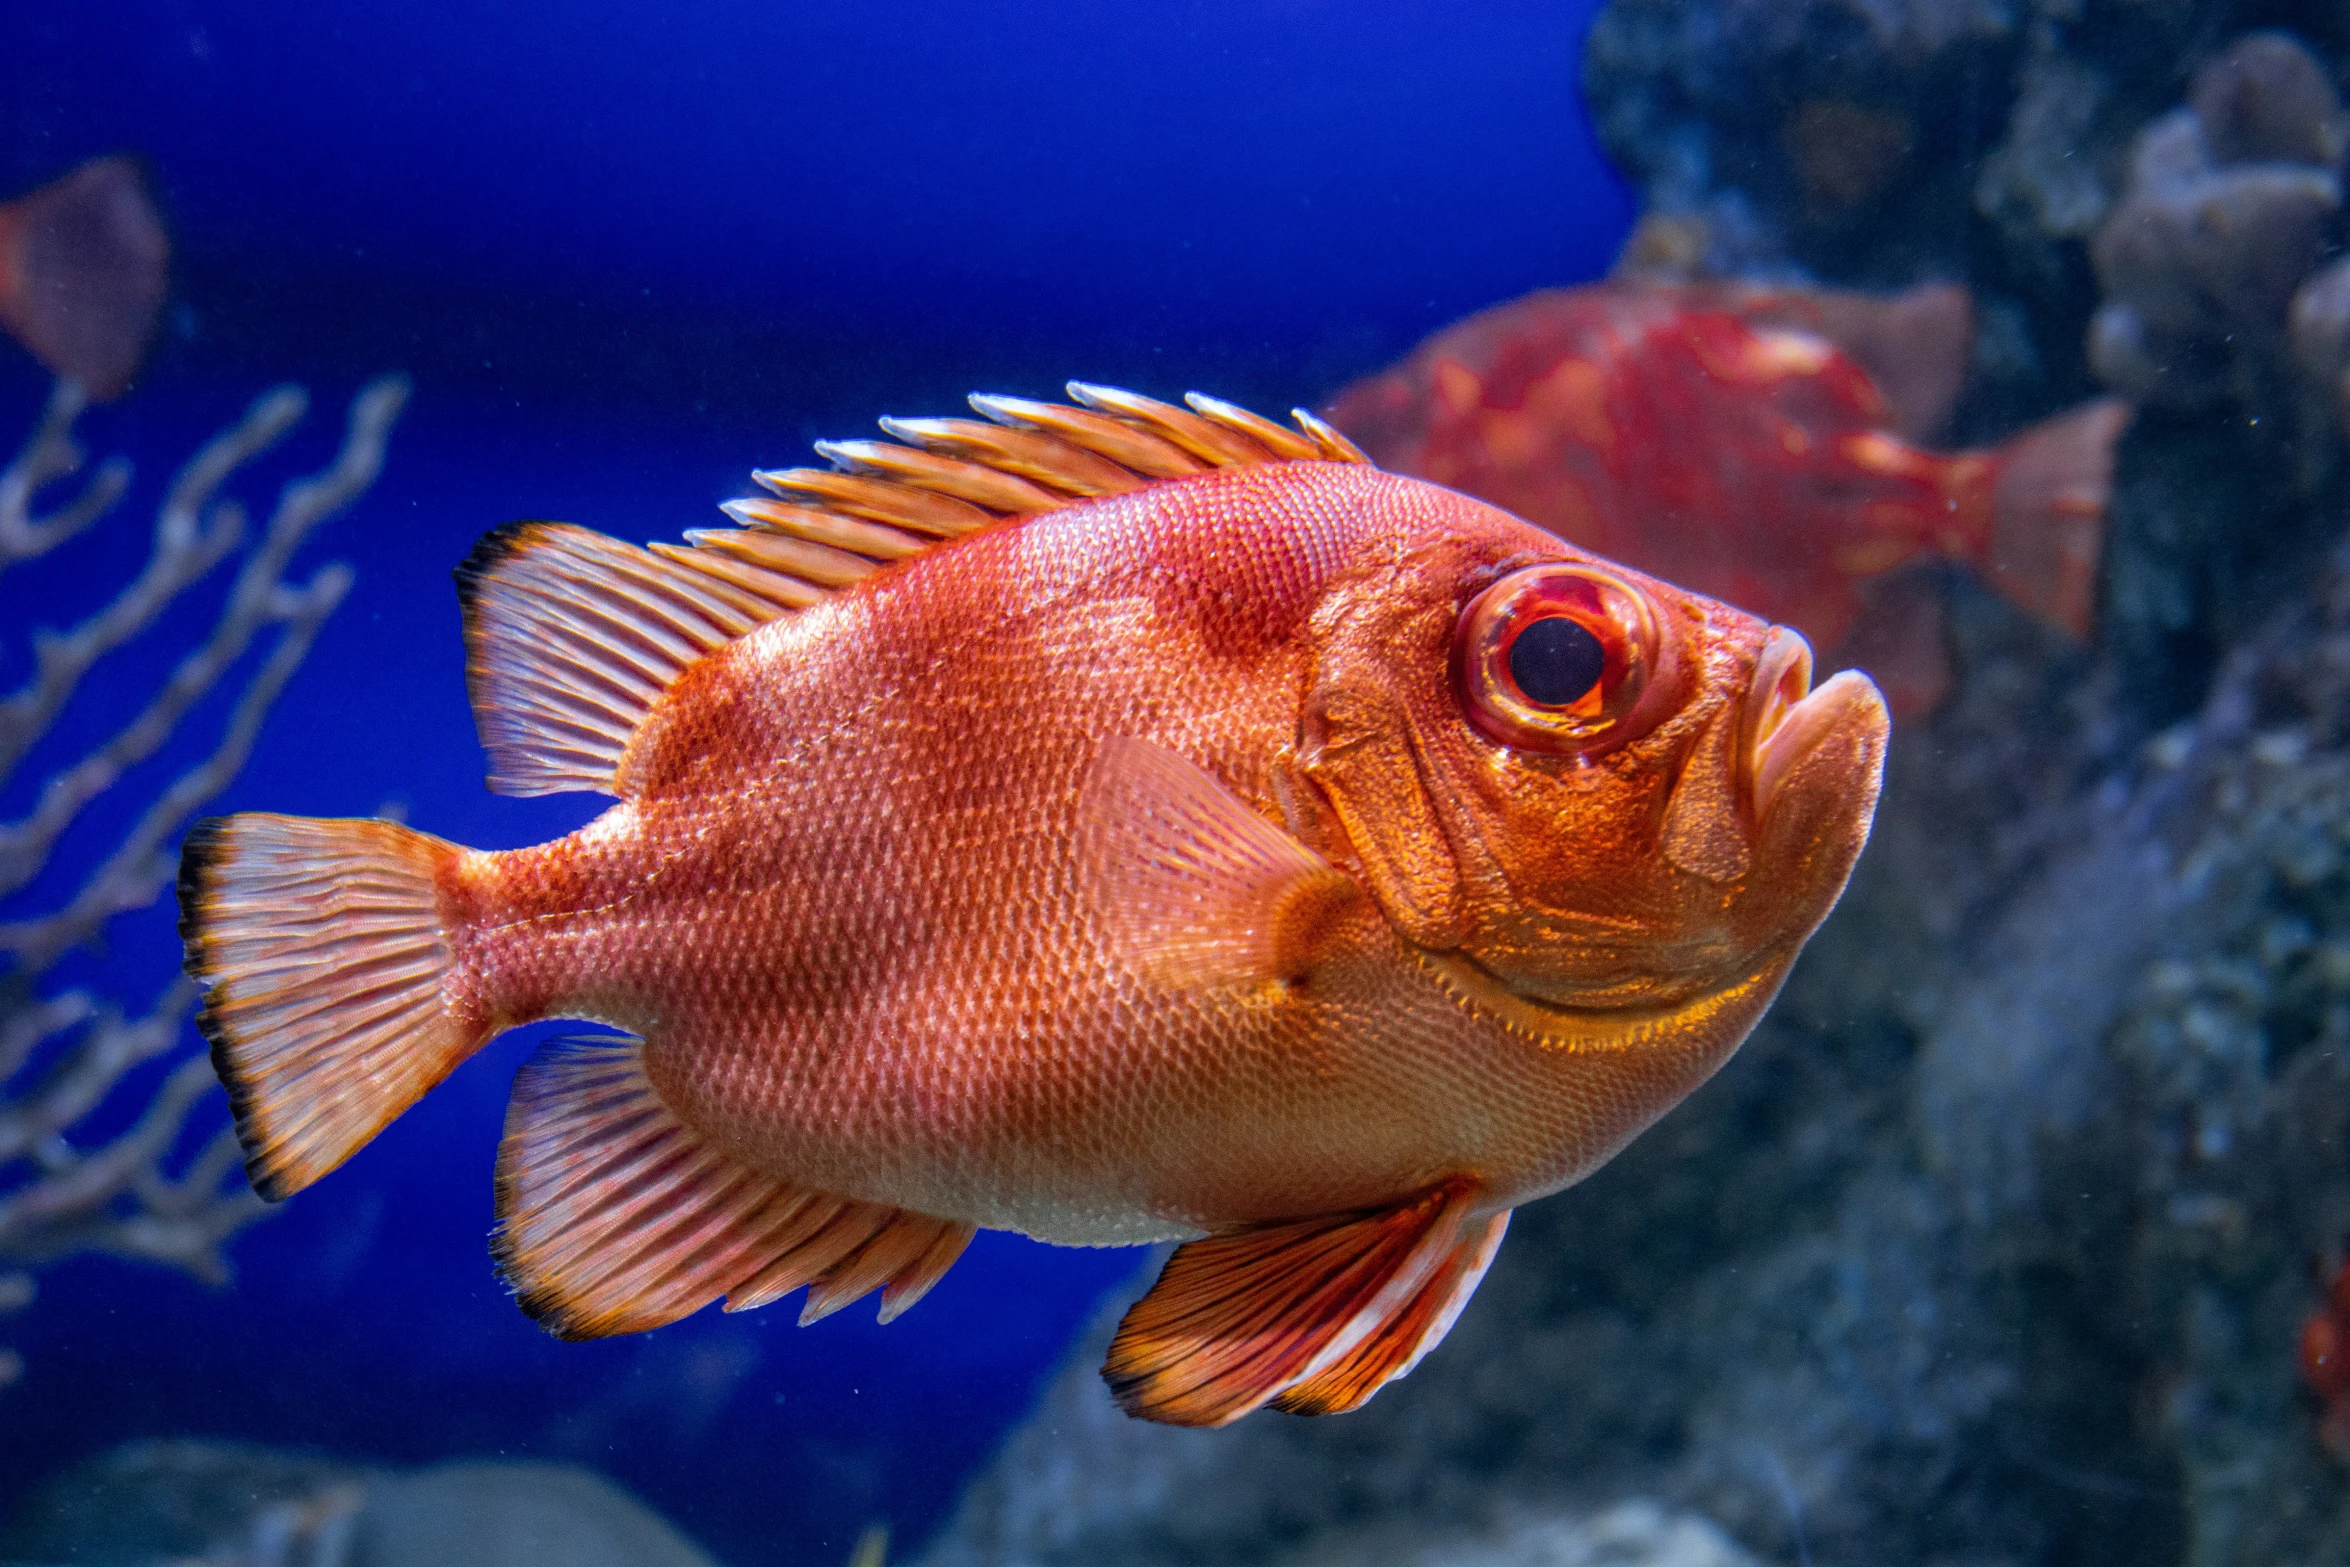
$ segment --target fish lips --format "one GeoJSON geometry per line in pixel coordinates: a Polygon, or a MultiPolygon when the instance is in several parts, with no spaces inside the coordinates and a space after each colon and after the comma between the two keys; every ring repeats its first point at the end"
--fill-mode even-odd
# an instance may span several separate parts
{"type": "Polygon", "coordinates": [[[1786,789],[1800,775],[1808,780],[1825,771],[1836,776],[1817,778],[1856,810],[1858,832],[1864,839],[1878,790],[1890,718],[1883,696],[1867,676],[1856,670],[1841,671],[1813,690],[1811,649],[1798,632],[1776,626],[1761,653],[1742,708],[1742,792],[1757,836],[1767,832],[1786,789]]]}

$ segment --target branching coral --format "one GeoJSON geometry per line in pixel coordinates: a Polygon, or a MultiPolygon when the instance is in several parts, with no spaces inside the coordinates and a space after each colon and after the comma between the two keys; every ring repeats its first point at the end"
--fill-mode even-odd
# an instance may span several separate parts
{"type": "MultiPolygon", "coordinates": [[[[383,378],[358,394],[339,453],[322,472],[290,483],[251,545],[245,508],[223,493],[233,477],[290,431],[308,407],[304,392],[288,385],[269,392],[186,463],[167,490],[144,567],[106,606],[65,632],[36,634],[32,677],[0,702],[0,785],[9,781],[89,676],[209,572],[242,549],[240,565],[213,626],[120,730],[44,783],[30,812],[0,824],[0,897],[19,892],[44,870],[63,833],[130,768],[154,756],[259,639],[272,639],[259,667],[248,676],[210,752],[151,802],[119,843],[59,906],[0,925],[0,945],[14,969],[0,984],[0,1269],[0,1311],[32,1298],[32,1267],[72,1252],[93,1251],[177,1266],[209,1281],[226,1277],[223,1240],[262,1209],[237,1170],[235,1139],[225,1127],[185,1162],[174,1159],[215,1083],[208,1060],[192,1053],[159,1081],[127,1130],[90,1141],[73,1135],[109,1110],[135,1070],[179,1051],[196,987],[175,975],[136,1016],[86,990],[42,995],[40,980],[66,952],[95,938],[112,915],[152,905],[175,872],[169,845],[191,816],[244,765],[264,717],[353,580],[347,566],[329,565],[299,582],[288,571],[304,539],[371,486],[408,388],[401,378],[383,378]]],[[[54,510],[37,510],[44,488],[79,473],[85,458],[72,432],[85,398],[61,382],[24,448],[0,475],[0,570],[44,554],[109,515],[129,486],[128,463],[109,460],[54,510]]],[[[16,1374],[15,1357],[0,1350],[0,1383],[16,1374]]]]}

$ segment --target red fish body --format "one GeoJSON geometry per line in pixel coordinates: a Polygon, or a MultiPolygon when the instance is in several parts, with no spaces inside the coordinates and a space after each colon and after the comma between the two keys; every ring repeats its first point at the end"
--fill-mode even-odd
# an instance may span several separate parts
{"type": "Polygon", "coordinates": [[[739,1309],[808,1285],[812,1317],[878,1287],[890,1316],[929,1288],[977,1226],[1081,1245],[1187,1239],[1118,1339],[1108,1372],[1128,1408],[1161,1420],[1217,1425],[1257,1407],[1351,1408],[1439,1339],[1494,1253],[1510,1208],[1586,1175],[1711,1074],[1745,1036],[1844,882],[1872,809],[1885,731],[1875,691],[1850,674],[1813,691],[1800,638],[1597,560],[1477,501],[1370,468],[1326,426],[1290,431],[1209,403],[1222,422],[1097,390],[1116,415],[981,399],[1012,430],[948,420],[889,426],[923,445],[829,447],[844,469],[763,476],[785,499],[732,506],[745,528],[650,551],[546,523],[495,533],[463,570],[477,712],[502,790],[600,789],[618,802],[581,833],[530,850],[476,853],[391,824],[238,816],[191,837],[182,885],[191,964],[257,1186],[279,1196],[323,1175],[500,1029],[550,1015],[598,1020],[630,1037],[547,1049],[519,1078],[499,1168],[500,1258],[528,1310],[571,1337],[649,1328],[720,1298],[739,1309]]]}
{"type": "Polygon", "coordinates": [[[1966,304],[1958,290],[1924,289],[1895,301],[1727,286],[1619,282],[1536,294],[1470,318],[1433,337],[1400,366],[1341,393],[1330,416],[1383,465],[1470,492],[1593,550],[1795,627],[1820,648],[1842,647],[1888,572],[1933,557],[1972,565],[2025,608],[2080,636],[2089,626],[2113,443],[2128,415],[2120,403],[2094,403],[1996,449],[1940,454],[1912,441],[1946,417],[1964,367],[1966,304]],[[1898,406],[1838,335],[1875,360],[1902,397],[1898,406]]]}

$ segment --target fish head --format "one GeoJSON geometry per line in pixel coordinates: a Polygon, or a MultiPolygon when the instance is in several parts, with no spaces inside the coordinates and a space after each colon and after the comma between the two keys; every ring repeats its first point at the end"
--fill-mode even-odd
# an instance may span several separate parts
{"type": "Polygon", "coordinates": [[[1766,995],[1837,899],[1870,829],[1890,726],[1885,703],[1866,677],[1850,671],[1812,688],[1810,651],[1800,634],[1587,553],[1469,497],[1382,474],[1368,503],[1386,511],[1353,569],[1333,580],[1317,609],[1298,760],[1396,934],[1462,985],[1573,1019],[1646,1018],[1761,985],[1766,995]]]}

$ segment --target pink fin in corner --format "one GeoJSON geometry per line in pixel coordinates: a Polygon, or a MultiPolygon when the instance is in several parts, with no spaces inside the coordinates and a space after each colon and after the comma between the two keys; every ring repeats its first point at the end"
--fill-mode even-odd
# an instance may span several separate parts
{"type": "Polygon", "coordinates": [[[168,290],[170,243],[141,164],[130,157],[111,156],[92,159],[51,183],[0,207],[0,320],[51,372],[80,384],[95,401],[111,400],[129,387],[154,336],[168,290]]]}
{"type": "Polygon", "coordinates": [[[1221,1427],[1270,1402],[1304,1413],[1354,1408],[1385,1382],[1407,1371],[1444,1335],[1481,1277],[1505,1228],[1506,1215],[1470,1218],[1477,1188],[1465,1179],[1443,1183],[1389,1210],[1265,1224],[1179,1246],[1150,1292],[1125,1314],[1102,1371],[1115,1398],[1129,1414],[1177,1425],[1221,1427]]]}
{"type": "Polygon", "coordinates": [[[496,1170],[499,1223],[492,1248],[523,1309],[560,1338],[580,1339],[649,1330],[729,1296],[730,1308],[766,1303],[802,1285],[812,1285],[807,1322],[881,1287],[885,1319],[902,1313],[949,1267],[972,1232],[968,1225],[811,1192],[741,1165],[710,1145],[667,1110],[644,1075],[639,1040],[625,1038],[555,1042],[534,1056],[518,1077],[496,1170]]]}
{"type": "Polygon", "coordinates": [[[1116,944],[1144,972],[1170,985],[1258,984],[1298,978],[1309,969],[1340,922],[1368,905],[1356,884],[1289,833],[1260,816],[1208,772],[1161,746],[1131,737],[1113,737],[1104,742],[1080,802],[1080,860],[1091,894],[1116,944]]]}

